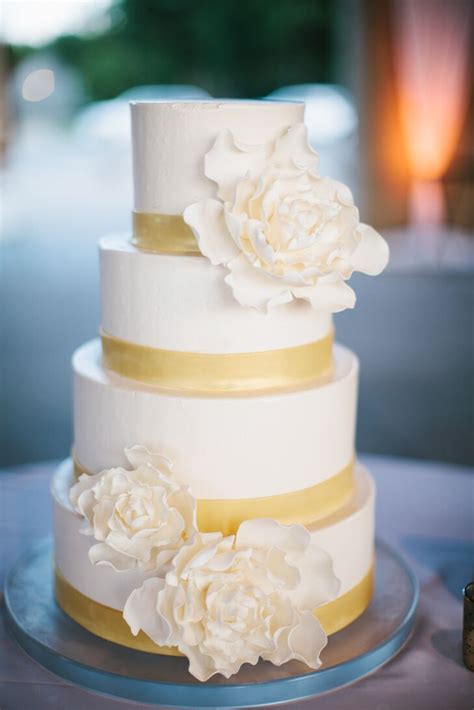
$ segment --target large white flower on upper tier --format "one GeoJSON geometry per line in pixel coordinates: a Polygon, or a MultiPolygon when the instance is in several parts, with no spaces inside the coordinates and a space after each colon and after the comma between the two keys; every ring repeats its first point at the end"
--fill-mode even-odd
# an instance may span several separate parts
{"type": "Polygon", "coordinates": [[[215,265],[224,265],[229,272],[225,279],[238,302],[261,310],[299,298],[310,302],[315,309],[328,312],[340,311],[355,305],[355,293],[345,282],[355,270],[375,276],[384,269],[388,260],[388,245],[373,228],[359,222],[359,214],[349,189],[341,183],[317,174],[318,157],[308,144],[306,127],[296,123],[272,144],[250,146],[235,140],[229,131],[222,131],[205,157],[204,165],[205,175],[218,184],[217,199],[207,199],[186,207],[183,216],[198,241],[200,251],[215,265]]]}
{"type": "Polygon", "coordinates": [[[93,536],[98,542],[89,549],[89,558],[95,564],[107,564],[120,571],[138,568],[146,570],[160,570],[185,542],[193,538],[197,530],[196,519],[196,502],[187,487],[180,485],[172,478],[170,461],[164,457],[150,452],[144,447],[136,446],[125,451],[126,456],[133,469],[113,468],[94,475],[83,474],[70,491],[70,498],[75,508],[84,518],[82,533],[93,536]]]}
{"type": "Polygon", "coordinates": [[[190,660],[189,671],[202,682],[219,672],[228,678],[237,672],[243,663],[257,664],[259,657],[279,665],[296,658],[312,668],[320,667],[319,657],[328,640],[313,612],[314,608],[334,598],[338,594],[339,582],[334,574],[330,556],[314,544],[308,531],[300,525],[284,526],[272,520],[244,521],[235,536],[224,537],[219,533],[198,534],[192,543],[184,546],[176,555],[164,579],[155,577],[147,579],[141,588],[133,591],[125,604],[124,617],[135,636],[141,629],[158,645],[177,647],[190,660]]]}

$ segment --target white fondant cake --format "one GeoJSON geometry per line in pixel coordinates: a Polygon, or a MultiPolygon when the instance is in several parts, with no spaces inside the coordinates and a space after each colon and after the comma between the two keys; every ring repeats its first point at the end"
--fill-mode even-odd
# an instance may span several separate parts
{"type": "Polygon", "coordinates": [[[368,606],[372,594],[374,486],[371,476],[355,461],[354,445],[358,371],[357,357],[341,345],[332,346],[332,313],[354,305],[355,295],[346,283],[355,269],[375,276],[389,259],[387,245],[375,231],[361,223],[348,188],[318,173],[317,156],[307,143],[302,104],[255,101],[133,103],[134,229],[133,239],[110,237],[100,241],[102,311],[101,338],[83,346],[74,354],[74,460],[63,463],[53,481],[54,521],[57,602],[67,614],[96,635],[145,652],[187,655],[191,674],[203,682],[217,672],[229,678],[245,663],[257,663],[260,658],[279,665],[294,658],[316,669],[328,636],[352,622],[368,606]]]}

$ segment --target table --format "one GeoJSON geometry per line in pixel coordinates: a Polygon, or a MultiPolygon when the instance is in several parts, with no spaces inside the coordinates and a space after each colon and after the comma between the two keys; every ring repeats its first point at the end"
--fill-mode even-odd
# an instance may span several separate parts
{"type": "MultiPolygon", "coordinates": [[[[362,456],[362,461],[369,467],[377,482],[377,535],[393,545],[409,560],[421,583],[421,601],[414,633],[404,650],[383,668],[349,687],[330,692],[317,698],[281,706],[295,710],[400,710],[417,710],[428,707],[432,710],[471,710],[474,706],[474,675],[463,667],[461,655],[462,611],[462,587],[474,577],[473,512],[474,475],[466,468],[438,463],[374,456],[362,456]]],[[[0,710],[44,710],[66,707],[70,710],[145,710],[148,706],[98,695],[69,684],[45,670],[28,657],[6,634],[2,609],[0,619],[0,710]]],[[[50,532],[51,518],[48,484],[57,461],[0,470],[0,579],[2,583],[9,566],[35,541],[50,532]]]]}

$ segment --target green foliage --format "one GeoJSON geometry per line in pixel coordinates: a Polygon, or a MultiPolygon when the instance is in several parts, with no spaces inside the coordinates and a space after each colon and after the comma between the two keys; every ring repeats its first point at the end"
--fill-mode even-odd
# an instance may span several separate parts
{"type": "Polygon", "coordinates": [[[50,47],[69,64],[77,68],[83,77],[87,94],[93,99],[110,98],[133,86],[148,84],[186,83],[201,86],[215,96],[261,96],[282,85],[333,80],[334,32],[335,17],[334,0],[120,0],[111,9],[112,28],[103,35],[86,39],[71,36],[58,38],[50,47]]]}

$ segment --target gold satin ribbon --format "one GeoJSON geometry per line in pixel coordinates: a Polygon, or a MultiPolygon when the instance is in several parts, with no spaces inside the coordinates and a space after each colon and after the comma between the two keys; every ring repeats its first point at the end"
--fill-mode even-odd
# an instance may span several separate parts
{"type": "MultiPolygon", "coordinates": [[[[270,518],[287,525],[297,523],[303,525],[308,525],[329,515],[339,509],[354,490],[353,460],[344,469],[327,479],[311,487],[288,493],[265,497],[238,499],[197,499],[197,524],[200,532],[212,532],[219,531],[224,535],[234,534],[241,523],[248,519],[263,518],[270,518]]],[[[91,474],[81,466],[73,456],[75,477],[84,473],[91,474]]]]}
{"type": "MultiPolygon", "coordinates": [[[[157,654],[177,656],[181,655],[175,647],[166,647],[158,646],[141,630],[137,636],[133,635],[121,612],[97,602],[84,595],[67,582],[56,569],[55,578],[55,593],[57,602],[63,611],[81,626],[99,637],[136,650],[157,654]]],[[[342,629],[361,615],[369,605],[373,592],[374,568],[372,567],[358,584],[336,599],[315,609],[314,614],[319,620],[325,632],[329,636],[342,629]]]]}
{"type": "Polygon", "coordinates": [[[332,352],[333,336],[332,332],[320,340],[294,347],[259,352],[222,354],[175,351],[160,349],[128,342],[101,332],[103,365],[109,370],[123,377],[144,383],[176,391],[183,391],[195,394],[219,394],[268,392],[300,388],[332,373],[332,352]]]}
{"type": "Polygon", "coordinates": [[[154,213],[133,212],[133,233],[132,242],[137,248],[148,251],[178,255],[201,255],[197,242],[191,229],[184,221],[182,215],[169,215],[154,213]]]}
{"type": "Polygon", "coordinates": [[[334,600],[323,605],[314,610],[314,614],[320,622],[327,636],[331,636],[346,627],[358,618],[367,608],[372,598],[373,594],[375,578],[375,569],[373,564],[368,572],[359,583],[334,600]]]}

